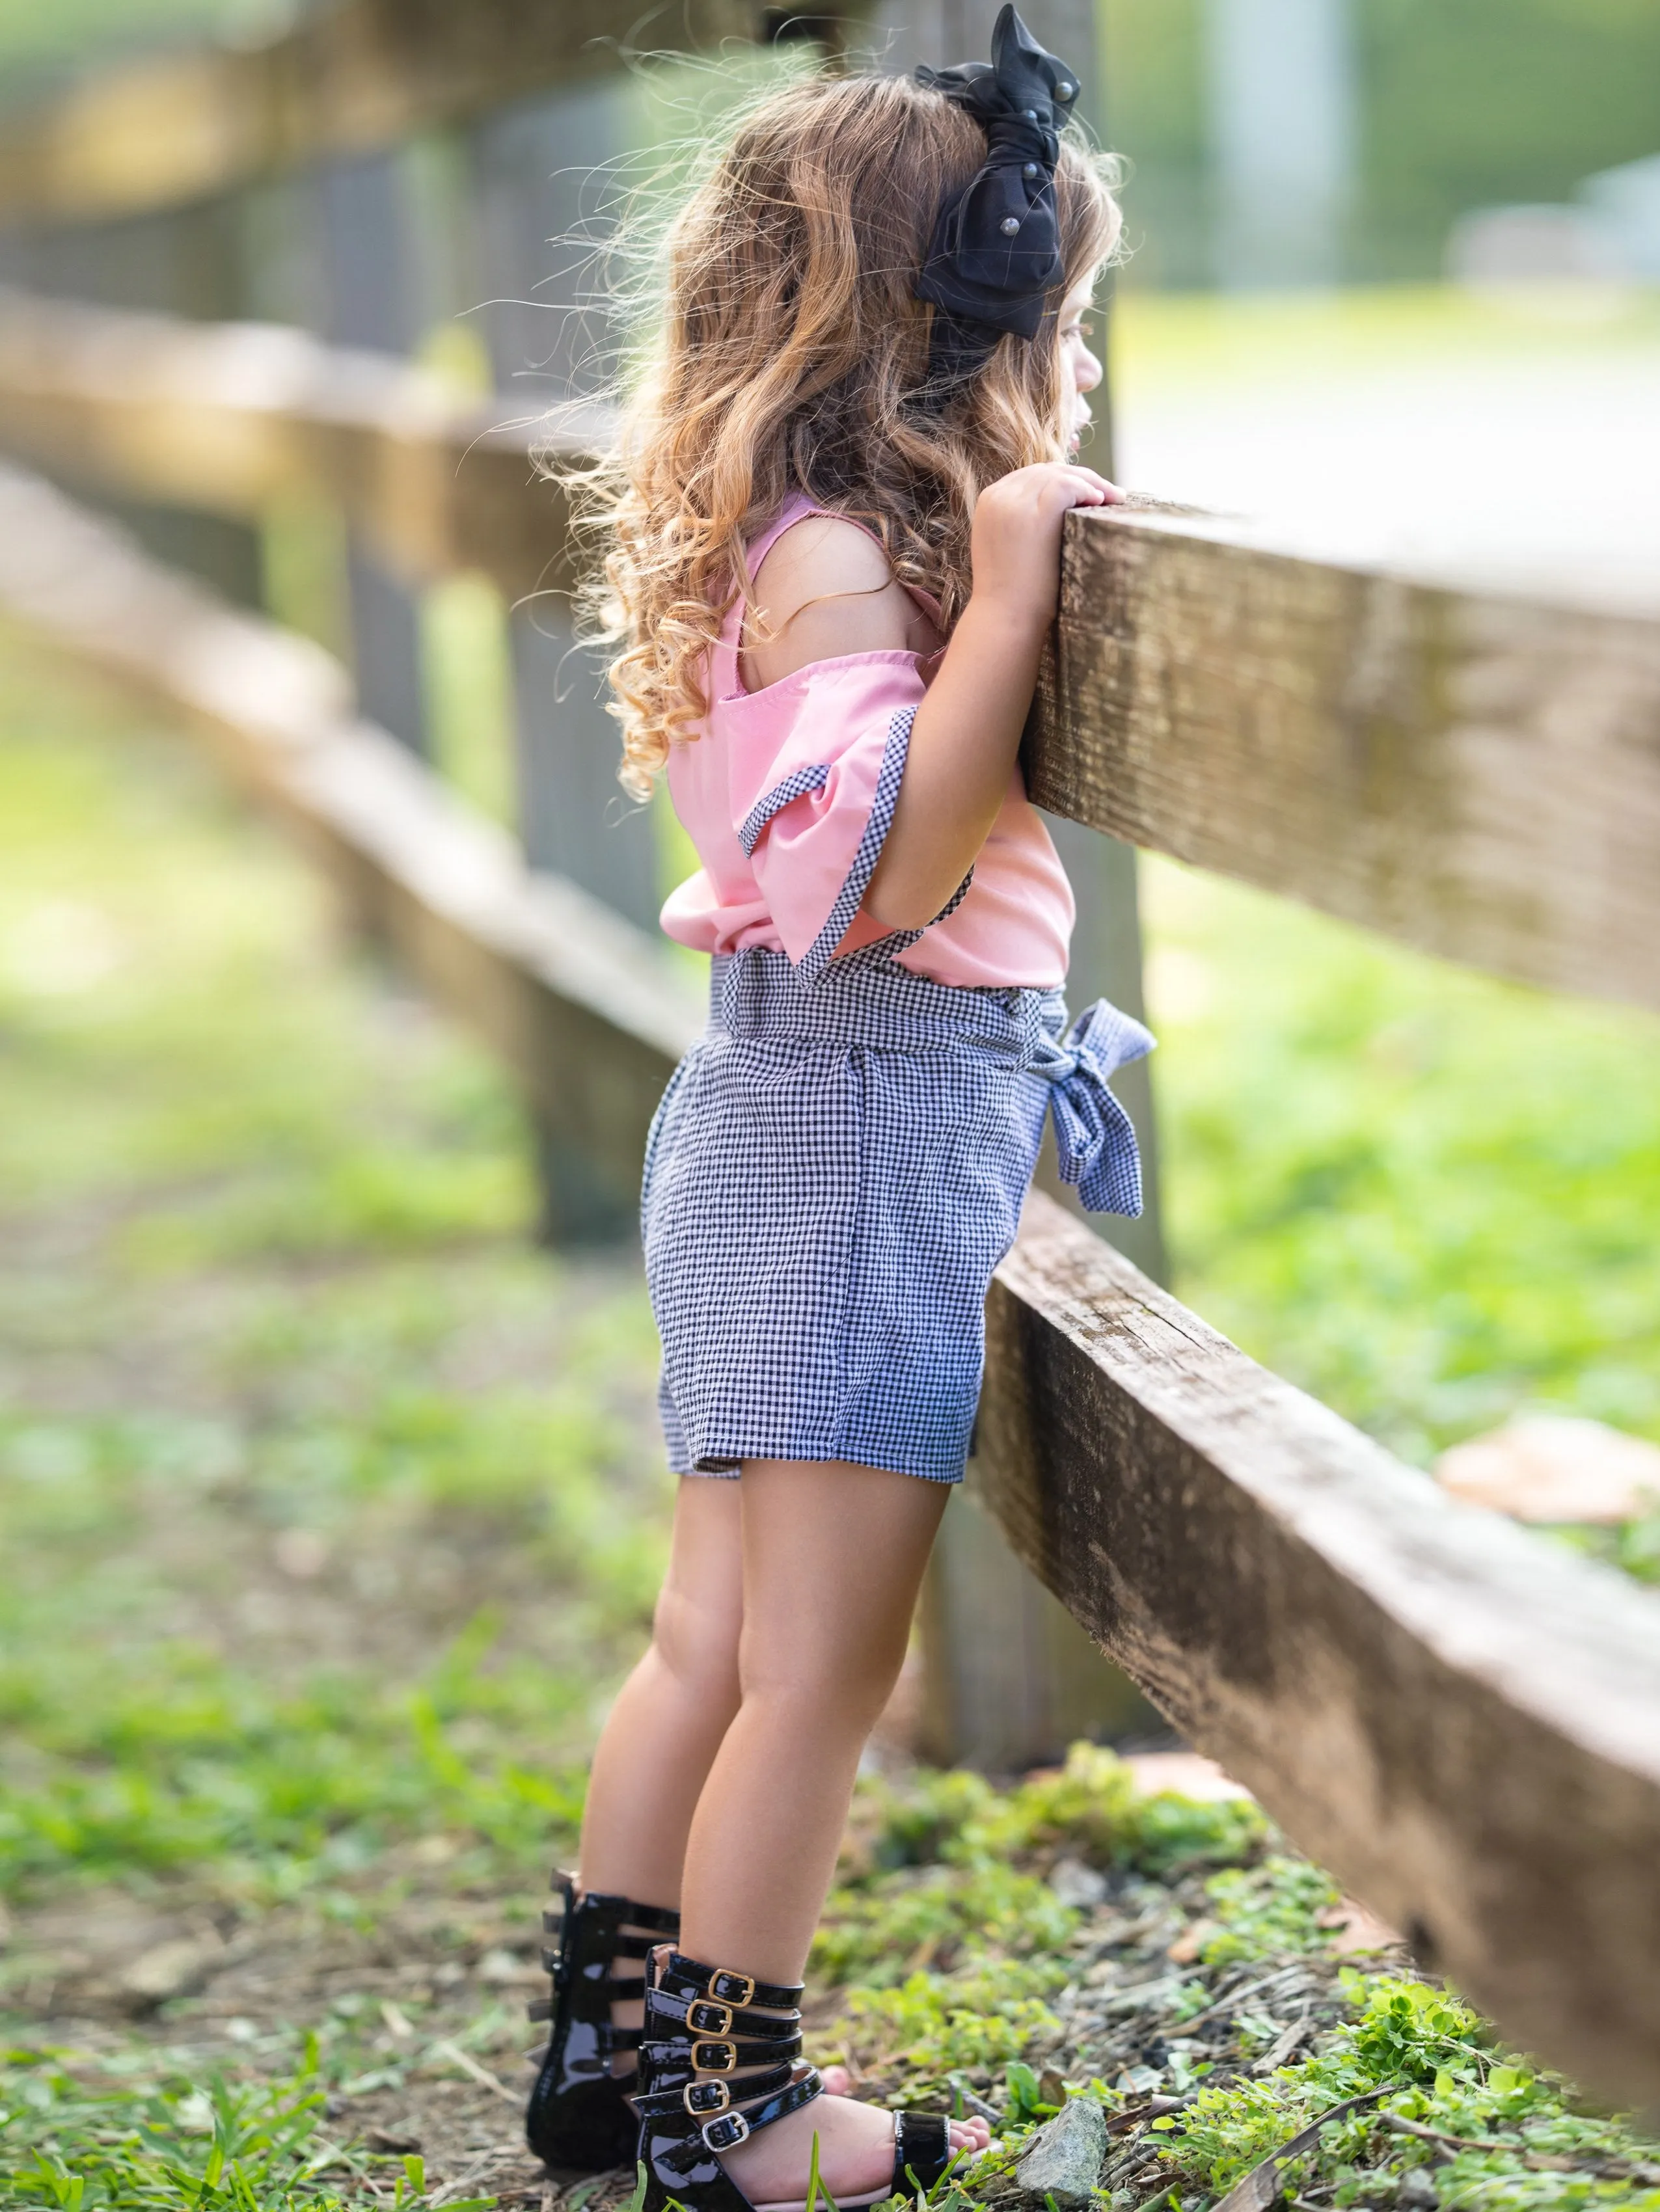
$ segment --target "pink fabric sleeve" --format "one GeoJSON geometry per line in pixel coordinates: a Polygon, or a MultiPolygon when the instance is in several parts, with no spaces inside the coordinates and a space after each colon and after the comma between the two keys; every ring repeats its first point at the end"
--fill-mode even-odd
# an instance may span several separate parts
{"type": "Polygon", "coordinates": [[[762,691],[721,702],[729,729],[728,775],[733,825],[747,854],[787,956],[809,980],[822,973],[857,915],[893,817],[905,763],[911,723],[926,689],[914,654],[887,651],[815,663],[762,691]]]}

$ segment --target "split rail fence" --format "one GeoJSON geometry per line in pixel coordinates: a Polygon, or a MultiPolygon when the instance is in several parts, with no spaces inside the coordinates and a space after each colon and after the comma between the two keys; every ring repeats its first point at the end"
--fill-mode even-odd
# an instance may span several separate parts
{"type": "MultiPolygon", "coordinates": [[[[466,805],[423,757],[417,593],[435,578],[477,570],[514,602],[569,586],[572,558],[561,497],[532,467],[536,403],[471,402],[406,358],[420,319],[388,274],[410,245],[392,218],[410,192],[461,167],[486,256],[518,227],[518,293],[542,274],[548,178],[603,158],[593,118],[623,79],[610,2],[341,0],[262,48],[173,56],[95,76],[0,130],[0,608],[179,710],[326,866],[356,914],[502,1055],[538,1117],[555,1228],[602,1231],[632,1209],[646,1122],[700,1008],[647,933],[658,890],[646,817],[605,826],[614,746],[553,598],[514,622],[521,807],[518,837],[466,805]],[[256,526],[277,507],[325,501],[348,523],[354,689],[337,659],[254,609],[256,526]],[[315,289],[314,313],[259,325],[228,276],[252,234],[315,289]]],[[[1256,1365],[1050,1198],[1038,1194],[988,1302],[989,1358],[970,1490],[1020,1559],[1185,1735],[1245,1782],[1292,1836],[1529,2047],[1615,2100],[1660,2098],[1660,1610],[1645,1594],[1439,1492],[1328,1410],[1256,1365]]],[[[1176,513],[1116,511],[1070,520],[1059,618],[1025,754],[1031,795],[1061,817],[1118,970],[1084,979],[1134,1003],[1134,891],[1125,847],[1147,847],[1271,889],[1442,955],[1544,985],[1660,1006],[1660,619],[1511,599],[1300,553],[1238,526],[1176,513]]],[[[1030,1646],[1052,1633],[983,1553],[932,1591],[935,1732],[958,1745],[1025,1662],[1036,1731],[1065,1722],[1030,1646]]],[[[973,45],[953,0],[846,23],[710,0],[680,37],[759,40],[805,32],[829,49],[886,33],[891,60],[973,45]]],[[[1069,54],[1086,50],[1088,9],[1033,4],[1036,27],[1069,54]]],[[[520,326],[505,343],[581,386],[565,336],[530,345],[520,326]]]]}

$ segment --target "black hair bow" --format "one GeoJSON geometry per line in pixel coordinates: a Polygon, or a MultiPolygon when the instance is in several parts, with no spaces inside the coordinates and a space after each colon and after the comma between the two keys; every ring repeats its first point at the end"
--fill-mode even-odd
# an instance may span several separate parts
{"type": "Polygon", "coordinates": [[[944,202],[915,294],[936,307],[930,358],[932,381],[956,381],[981,367],[1004,331],[1033,338],[1041,326],[1047,296],[1064,282],[1054,185],[1061,129],[1079,94],[1078,75],[1037,44],[1011,3],[1001,8],[992,33],[992,63],[970,63],[948,70],[917,69],[917,78],[972,114],[986,131],[987,161],[967,185],[944,202]]]}

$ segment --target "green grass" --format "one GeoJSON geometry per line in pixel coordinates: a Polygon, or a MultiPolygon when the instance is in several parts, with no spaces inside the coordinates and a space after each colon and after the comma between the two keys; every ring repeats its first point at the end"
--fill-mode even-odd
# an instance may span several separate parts
{"type": "Polygon", "coordinates": [[[1256,385],[1282,392],[1287,387],[1310,390],[1397,372],[1490,363],[1499,371],[1523,362],[1578,363],[1651,350],[1660,336],[1660,294],[1652,287],[1634,288],[1590,309],[1572,294],[1545,286],[1535,293],[1489,294],[1435,282],[1258,294],[1222,291],[1161,293],[1135,289],[1134,265],[1112,310],[1114,404],[1128,416],[1168,392],[1256,385]]]}
{"type": "MultiPolygon", "coordinates": [[[[1527,1407],[1572,1411],[1660,1440],[1660,1024],[1626,1009],[1562,1000],[1442,966],[1246,889],[1155,861],[1147,867],[1150,1017],[1162,1040],[1157,1068],[1166,1160],[1165,1195],[1182,1295],[1256,1357],[1298,1382],[1414,1462],[1527,1407]]],[[[1633,1567],[1652,1556],[1633,1537],[1633,1567]]]]}
{"type": "MultiPolygon", "coordinates": [[[[372,2200],[362,2184],[386,2177],[387,2161],[349,2151],[331,2139],[325,2118],[326,2092],[317,2074],[314,2039],[305,2062],[289,2077],[249,2083],[153,2071],[94,2079],[58,2053],[15,2051],[0,2068],[0,2093],[16,2100],[16,2109],[0,2116],[0,2178],[19,2194],[10,2200],[70,2212],[144,2212],[158,2207],[225,2207],[227,2212],[287,2212],[302,2207],[334,2212],[372,2200]]],[[[400,2205],[425,2201],[425,2176],[419,2155],[402,2160],[387,2200],[400,2205]]],[[[475,2212],[495,2199],[449,2199],[455,2212],[475,2212]]]]}
{"type": "Polygon", "coordinates": [[[178,744],[26,658],[11,657],[0,702],[0,1203],[13,1261],[0,1269],[0,1723],[9,1742],[0,1810],[0,1878],[9,1887],[210,1863],[230,1890],[289,1889],[441,1820],[532,1859],[571,1818],[596,1702],[648,1618],[660,1553],[661,1479],[640,1445],[653,1346],[642,1294],[625,1267],[570,1285],[528,1246],[535,1202],[520,1109],[495,1070],[376,978],[338,933],[316,884],[240,818],[178,744]],[[357,1581],[366,1626],[319,1660],[281,1626],[288,1598],[357,1581]],[[425,1573],[441,1547],[443,1581],[380,1621],[404,1576],[425,1573]],[[250,1635],[234,1590],[246,1579],[277,1620],[250,1635]]]}
{"type": "Polygon", "coordinates": [[[1456,2150],[1436,2172],[1438,2203],[1467,2212],[1566,2212],[1568,2207],[1602,2205],[1643,2212],[1660,2205],[1660,2187],[1621,2170],[1599,2176],[1596,2166],[1643,2166],[1630,2131],[1602,2118],[1572,2109],[1557,2082],[1525,2064],[1508,2061],[1478,2015],[1449,1993],[1400,1977],[1352,1974],[1345,1978],[1353,2018],[1335,2031],[1320,2056],[1261,2081],[1198,2090],[1192,2106],[1169,2128],[1168,2170],[1200,2193],[1223,2193],[1322,2113],[1353,2097],[1387,2088],[1381,2103],[1337,2122],[1310,2152],[1286,2170],[1298,2193],[1324,2181],[1339,2207],[1395,2199],[1400,2172],[1432,2168],[1438,2146],[1388,2133],[1389,2114],[1492,2148],[1456,2150]],[[1393,2153],[1380,2174],[1377,2154],[1386,2144],[1393,2153]]]}
{"type": "Polygon", "coordinates": [[[1335,1966],[1330,1921],[1339,1893],[1320,1870],[1285,1850],[1250,1806],[1137,1799],[1111,1754],[1079,1746],[1063,1771],[999,1794],[970,1776],[923,1776],[903,1790],[877,1787],[864,1795],[813,1966],[849,1984],[842,2019],[822,2039],[821,2056],[845,2057],[896,2103],[947,2101],[970,2087],[998,2099],[1003,2117],[992,2156],[940,2194],[946,2207],[1007,2204],[1009,2173],[1031,2133],[1068,2094],[1094,2099],[1115,2116],[1134,2109],[1146,2086],[1108,2067],[1076,2038],[1078,1992],[1100,1949],[1100,1923],[1059,1905],[1042,1874],[1061,1855],[1110,1874],[1120,1911],[1105,1931],[1109,1950],[1123,1943],[1122,1922],[1149,1905],[1173,1913],[1124,1978],[1166,1972],[1166,1936],[1186,1920],[1199,1963],[1167,2004],[1165,2081],[1186,2105],[1146,2127],[1141,2139],[1157,2170],[1110,2197],[1116,2212],[1171,2188],[1176,2212],[1200,2212],[1318,2116],[1352,2098],[1384,2091],[1378,2102],[1335,2124],[1287,2172],[1294,2203],[1393,2204],[1406,2172],[1434,2169],[1437,2203],[1453,2212],[1565,2212],[1584,2206],[1660,2209],[1660,2161],[1629,2126],[1584,2104],[1555,2076],[1504,2051],[1487,2023],[1454,1993],[1395,1972],[1335,1966]],[[1232,2045],[1214,2055],[1183,2031],[1212,2011],[1215,1992],[1306,1961],[1327,1990],[1314,2051],[1262,2076],[1243,2069],[1275,2042],[1280,2025],[1243,2009],[1232,2045]],[[1004,1922],[985,1887],[991,1874],[1042,1894],[1004,1922]],[[1393,2130],[1391,2118],[1482,2148],[1462,2148],[1393,2130]]]}

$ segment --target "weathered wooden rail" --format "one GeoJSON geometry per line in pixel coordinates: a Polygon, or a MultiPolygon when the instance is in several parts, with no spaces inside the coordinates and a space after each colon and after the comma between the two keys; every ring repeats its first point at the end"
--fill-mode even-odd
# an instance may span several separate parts
{"type": "Polygon", "coordinates": [[[541,88],[616,70],[626,52],[642,44],[705,45],[755,37],[762,13],[745,0],[684,0],[672,11],[620,11],[608,0],[557,0],[557,5],[527,7],[520,0],[471,0],[462,8],[438,0],[344,0],[344,4],[309,11],[275,40],[247,46],[224,46],[142,60],[87,80],[52,104],[10,119],[0,145],[0,217],[78,221],[173,206],[333,156],[394,146],[413,132],[486,112],[541,88]]]}
{"type": "MultiPolygon", "coordinates": [[[[1022,1558],[1195,1741],[1244,1778],[1291,1832],[1525,2044],[1614,2099],[1660,2098],[1660,1613],[1628,1584],[1447,1498],[1328,1411],[1259,1369],[1096,1237],[1040,1197],[994,1289],[976,1488],[1022,1558]]],[[[1070,522],[1057,636],[1026,752],[1034,796],[1080,822],[1292,895],[1432,950],[1538,981],[1660,1003],[1660,620],[1518,602],[1296,551],[1238,526],[1183,515],[1122,514],[1070,522]]],[[[311,847],[357,913],[514,1068],[551,1138],[626,1204],[648,1113],[699,1012],[642,933],[571,884],[526,866],[509,836],[471,814],[404,744],[358,717],[344,674],[319,651],[164,568],[37,473],[0,474],[0,609],[177,708],[311,847]]],[[[532,434],[392,360],[251,325],[200,328],[10,294],[0,299],[0,447],[65,485],[246,520],[298,491],[328,495],[389,569],[410,584],[482,568],[515,596],[569,578],[564,514],[532,464],[532,434]]],[[[252,57],[182,58],[90,88],[13,135],[0,155],[0,214],[82,217],[161,204],[489,106],[537,81],[605,64],[588,39],[616,23],[604,0],[557,11],[501,0],[473,10],[350,0],[252,57]],[[505,30],[534,19],[542,44],[504,76],[505,30]],[[175,144],[154,149],[160,113],[175,117],[175,144]]],[[[573,451],[601,425],[571,422],[573,451]]]]}
{"type": "Polygon", "coordinates": [[[205,325],[0,290],[0,398],[7,448],[71,484],[255,522],[283,500],[306,494],[334,501],[386,567],[412,585],[467,569],[489,574],[511,599],[569,589],[571,546],[563,499],[539,472],[536,455],[582,454],[605,430],[598,409],[569,411],[556,432],[539,420],[503,423],[501,403],[463,398],[439,377],[385,353],[332,349],[290,325],[205,325]]]}
{"type": "Polygon", "coordinates": [[[1538,604],[1295,553],[1249,525],[1152,514],[1128,527],[1088,516],[1073,526],[1053,664],[1026,769],[1037,803],[1128,841],[1277,891],[1441,955],[1547,987],[1660,1006],[1660,618],[1538,604]]]}
{"type": "MultiPolygon", "coordinates": [[[[1134,512],[1073,518],[1056,641],[1027,754],[1028,784],[1038,803],[1091,827],[1293,896],[1433,951],[1530,981],[1660,1006],[1660,621],[1462,591],[1280,550],[1269,532],[1198,516],[1134,512]]],[[[254,519],[284,495],[326,492],[392,568],[416,582],[465,568],[484,570],[514,595],[569,588],[570,544],[562,498],[537,471],[535,453],[581,454],[605,427],[597,410],[503,427],[498,407],[458,399],[436,377],[380,356],[341,354],[288,328],[203,326],[0,292],[0,410],[7,447],[66,480],[254,519]]]]}
{"type": "Polygon", "coordinates": [[[457,797],[397,740],[356,715],[347,672],[310,641],[226,606],[205,588],[151,562],[125,537],[36,477],[0,468],[0,609],[186,715],[247,793],[289,825],[335,882],[354,920],[374,933],[512,1069],[556,1137],[626,1206],[635,1201],[645,1131],[669,1073],[701,1025],[703,1008],[637,931],[569,881],[527,868],[513,838],[457,797]]]}

